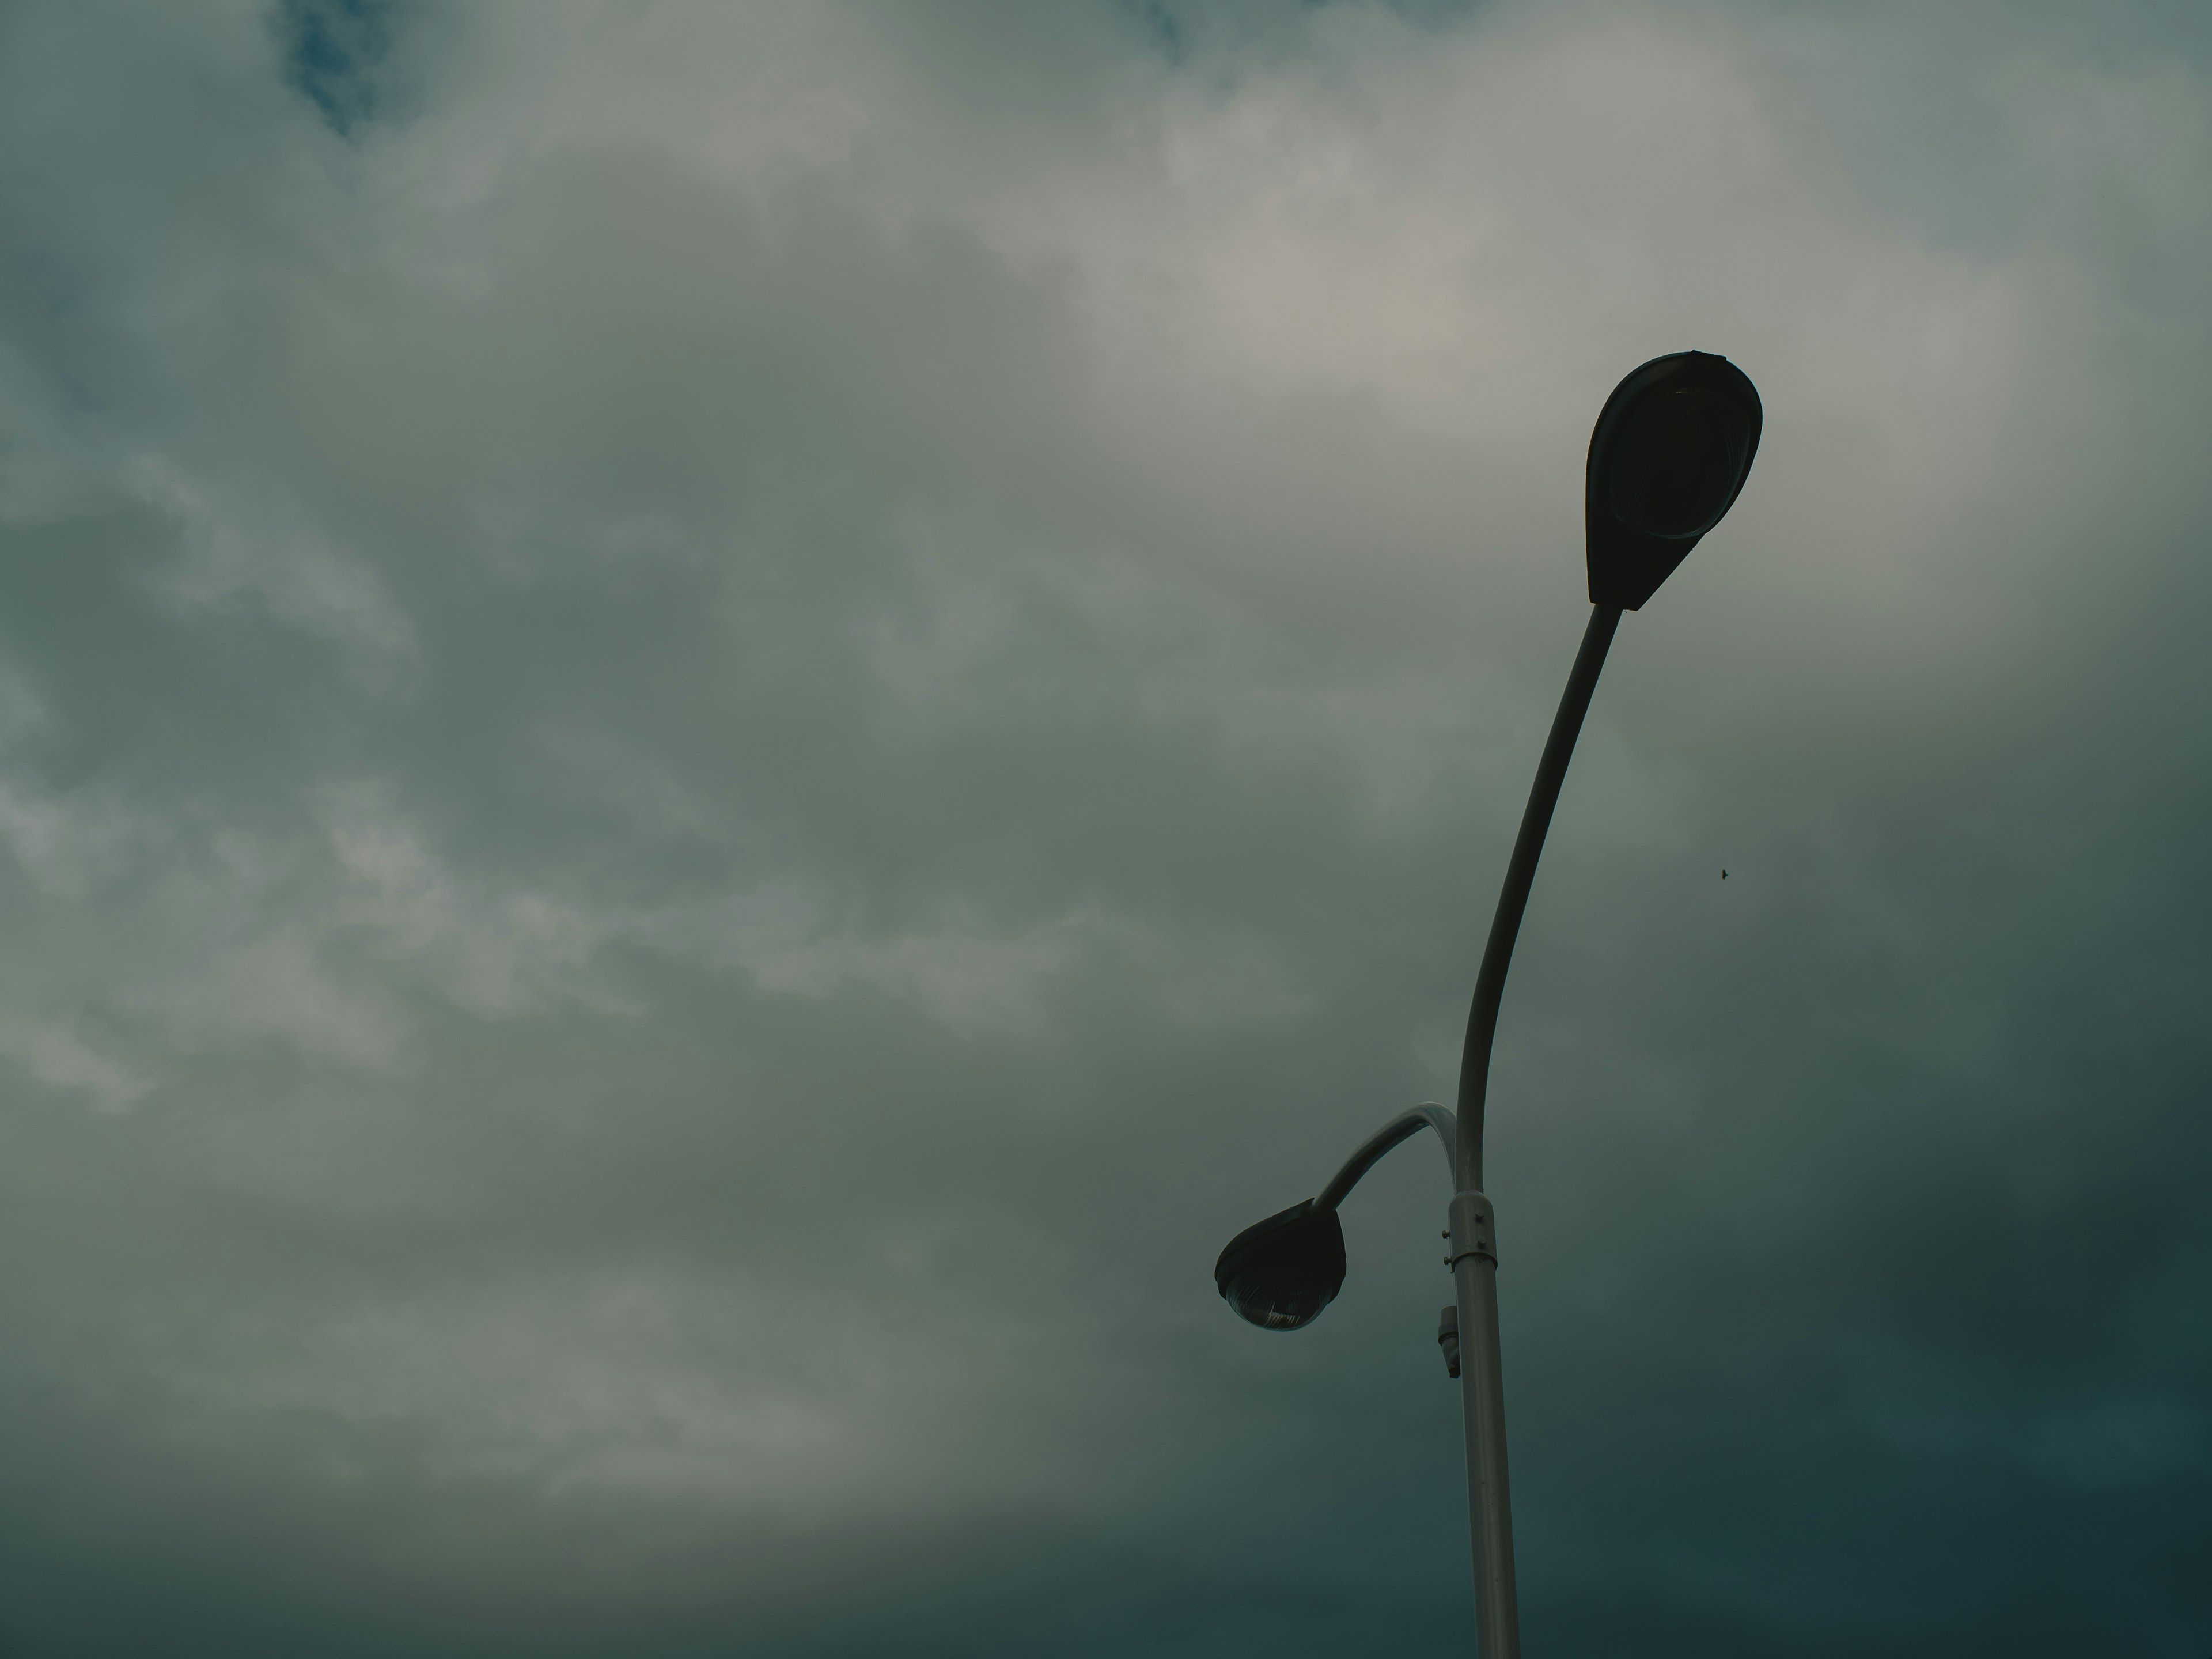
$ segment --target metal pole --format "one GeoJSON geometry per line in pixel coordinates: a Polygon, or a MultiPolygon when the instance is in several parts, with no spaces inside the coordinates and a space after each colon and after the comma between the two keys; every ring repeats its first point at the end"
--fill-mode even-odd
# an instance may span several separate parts
{"type": "Polygon", "coordinates": [[[1488,1066],[1506,975],[1543,845],[1574,747],[1621,613],[1618,608],[1598,606],[1593,611],[1539,764],[1480,968],[1465,1041],[1458,1094],[1455,1197],[1450,1206],[1447,1262],[1455,1279],[1479,1659],[1520,1659],[1513,1559],[1498,1316],[1494,1216],[1483,1188],[1482,1147],[1488,1066]]]}
{"type": "Polygon", "coordinates": [[[1468,1255],[1457,1261],[1455,1273],[1460,1330],[1462,1406],[1472,1534],[1478,1654],[1484,1659],[1519,1659],[1517,1608],[1507,1473],[1495,1260],[1468,1255]]]}

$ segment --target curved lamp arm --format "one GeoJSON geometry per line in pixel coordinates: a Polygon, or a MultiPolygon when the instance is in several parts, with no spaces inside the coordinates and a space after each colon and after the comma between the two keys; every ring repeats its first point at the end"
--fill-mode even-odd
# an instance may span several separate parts
{"type": "Polygon", "coordinates": [[[1458,1091],[1459,1136],[1455,1164],[1456,1191],[1483,1190],[1482,1146],[1488,1066],[1508,969],[1545,840],[1572,751],[1621,613],[1618,607],[1598,605],[1593,611],[1543,752],[1512,854],[1478,974],[1464,1044],[1458,1091]]]}
{"type": "Polygon", "coordinates": [[[1334,1210],[1366,1172],[1393,1148],[1425,1127],[1434,1129],[1441,1142],[1448,1163],[1457,1172],[1457,1121],[1450,1111],[1435,1103],[1424,1103],[1395,1117],[1362,1144],[1312,1203],[1314,1210],[1334,1210]]]}

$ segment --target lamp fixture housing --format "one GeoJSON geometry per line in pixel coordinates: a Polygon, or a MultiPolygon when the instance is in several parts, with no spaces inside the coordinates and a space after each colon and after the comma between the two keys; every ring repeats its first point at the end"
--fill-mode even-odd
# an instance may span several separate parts
{"type": "Polygon", "coordinates": [[[1586,465],[1586,548],[1589,596],[1594,605],[1637,611],[1735,504],[1756,454],[1763,422],[1761,402],[1748,376],[1723,356],[1690,350],[1655,358],[1626,376],[1607,398],[1594,429],[1586,465]]]}
{"type": "Polygon", "coordinates": [[[1243,1319],[1267,1330],[1292,1330],[1310,1324],[1340,1292],[1347,1266],[1341,1224],[1334,1207],[1320,1208],[1308,1199],[1237,1233],[1221,1254],[1214,1270],[1218,1291],[1243,1319]]]}

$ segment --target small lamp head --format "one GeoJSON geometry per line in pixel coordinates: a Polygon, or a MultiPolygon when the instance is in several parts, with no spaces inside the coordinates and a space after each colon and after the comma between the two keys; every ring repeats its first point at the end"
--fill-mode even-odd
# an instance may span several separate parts
{"type": "Polygon", "coordinates": [[[1309,1325],[1339,1292],[1346,1270],[1342,1227],[1334,1209],[1316,1209],[1309,1199],[1241,1231],[1222,1252],[1214,1271],[1218,1290],[1241,1317],[1265,1329],[1290,1330],[1309,1325]]]}

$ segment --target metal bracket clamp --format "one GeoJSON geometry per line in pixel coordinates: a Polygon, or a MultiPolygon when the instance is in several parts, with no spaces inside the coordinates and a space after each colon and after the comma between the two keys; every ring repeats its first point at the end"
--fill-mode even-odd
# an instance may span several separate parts
{"type": "Polygon", "coordinates": [[[1449,1212],[1449,1224],[1443,1236],[1448,1242],[1448,1253],[1443,1264],[1449,1269],[1455,1269],[1457,1261],[1471,1255],[1497,1262],[1493,1206],[1486,1195],[1479,1191],[1465,1191],[1454,1195],[1449,1212]]]}

